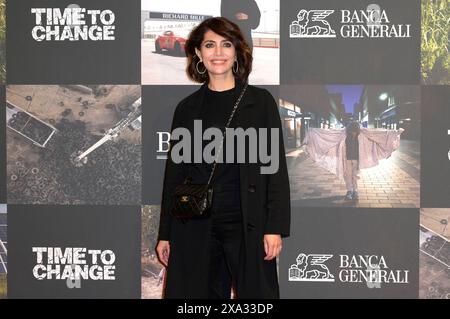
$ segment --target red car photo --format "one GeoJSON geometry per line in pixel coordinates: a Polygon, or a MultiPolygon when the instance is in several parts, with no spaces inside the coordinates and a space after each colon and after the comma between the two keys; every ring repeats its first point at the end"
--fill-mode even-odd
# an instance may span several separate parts
{"type": "Polygon", "coordinates": [[[185,47],[186,37],[177,35],[172,31],[168,30],[163,33],[163,34],[158,36],[155,41],[155,51],[160,54],[163,50],[170,51],[178,55],[184,55],[185,47]]]}

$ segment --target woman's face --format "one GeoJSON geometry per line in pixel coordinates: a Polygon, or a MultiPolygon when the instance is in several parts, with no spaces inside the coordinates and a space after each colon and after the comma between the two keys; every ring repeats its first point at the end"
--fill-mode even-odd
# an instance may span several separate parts
{"type": "Polygon", "coordinates": [[[202,61],[210,75],[227,75],[228,73],[232,73],[233,64],[236,58],[236,51],[232,42],[210,30],[205,33],[199,51],[196,47],[196,54],[202,61]]]}

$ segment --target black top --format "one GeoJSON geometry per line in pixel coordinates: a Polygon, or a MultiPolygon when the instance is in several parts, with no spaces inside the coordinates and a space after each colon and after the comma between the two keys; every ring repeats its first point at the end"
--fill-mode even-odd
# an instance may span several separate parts
{"type": "Polygon", "coordinates": [[[346,159],[349,160],[359,160],[359,146],[358,137],[357,135],[354,139],[350,133],[346,138],[346,159]]]}
{"type": "MultiPolygon", "coordinates": [[[[224,139],[222,149],[223,159],[223,163],[218,162],[211,182],[214,187],[213,204],[213,209],[222,211],[222,215],[226,211],[230,212],[240,210],[240,182],[239,165],[237,162],[236,145],[234,145],[234,159],[232,163],[226,163],[226,142],[224,139]]],[[[204,98],[201,112],[202,128],[203,132],[207,129],[212,127],[219,128],[222,133],[233,109],[236,101],[240,93],[240,86],[239,84],[233,88],[225,91],[213,91],[207,87],[204,98]]],[[[202,180],[206,183],[212,170],[213,164],[204,162],[193,165],[195,173],[202,176],[202,180]]],[[[211,141],[207,140],[203,140],[203,150],[211,141]]],[[[233,127],[235,121],[234,117],[229,127],[233,127]]],[[[213,156],[217,155],[213,152],[213,156]]]]}

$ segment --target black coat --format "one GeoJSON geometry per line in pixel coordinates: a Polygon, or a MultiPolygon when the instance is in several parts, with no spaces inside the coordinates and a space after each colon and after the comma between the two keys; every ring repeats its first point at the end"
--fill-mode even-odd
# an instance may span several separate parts
{"type": "MultiPolygon", "coordinates": [[[[266,90],[249,85],[230,127],[255,128],[279,128],[279,168],[275,174],[260,174],[261,163],[239,163],[240,175],[241,207],[243,216],[244,236],[240,267],[240,274],[236,285],[238,298],[278,298],[279,294],[276,265],[276,260],[266,261],[263,240],[264,234],[281,234],[283,238],[290,235],[290,190],[280,118],[277,105],[271,94],[266,90]]],[[[165,293],[165,298],[207,298],[209,271],[218,271],[208,269],[208,238],[210,226],[210,219],[193,220],[183,223],[170,215],[171,194],[174,187],[182,182],[189,173],[188,164],[176,164],[171,160],[170,151],[166,164],[158,240],[170,240],[170,254],[165,293]]],[[[187,127],[193,135],[193,119],[199,119],[202,102],[206,89],[206,83],[201,88],[180,102],[175,111],[171,129],[178,127],[187,127]]],[[[176,141],[171,141],[172,148],[176,141]]]]}

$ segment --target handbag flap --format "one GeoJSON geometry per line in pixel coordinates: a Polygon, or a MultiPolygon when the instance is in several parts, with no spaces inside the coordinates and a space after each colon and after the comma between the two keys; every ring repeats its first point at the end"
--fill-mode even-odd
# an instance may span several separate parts
{"type": "Polygon", "coordinates": [[[182,184],[175,187],[173,194],[175,196],[192,196],[200,198],[204,196],[206,189],[207,191],[208,185],[206,184],[182,184]]]}

